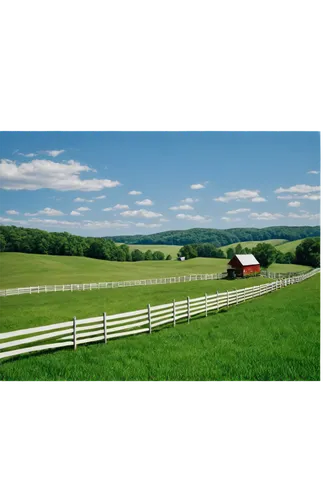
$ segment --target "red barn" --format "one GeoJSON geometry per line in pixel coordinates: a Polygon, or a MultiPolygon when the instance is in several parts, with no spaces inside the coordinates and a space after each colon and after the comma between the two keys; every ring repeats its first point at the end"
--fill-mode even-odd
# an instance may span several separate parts
{"type": "Polygon", "coordinates": [[[227,268],[236,270],[236,275],[242,277],[254,273],[260,273],[260,264],[252,254],[235,254],[229,262],[227,268]]]}

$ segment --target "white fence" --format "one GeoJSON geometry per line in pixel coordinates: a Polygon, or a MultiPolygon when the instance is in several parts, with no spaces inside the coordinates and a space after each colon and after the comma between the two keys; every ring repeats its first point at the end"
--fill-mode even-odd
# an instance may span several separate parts
{"type": "Polygon", "coordinates": [[[115,282],[92,283],[82,284],[47,285],[17,288],[4,290],[0,290],[0,297],[6,296],[26,294],[41,293],[64,291],[84,291],[97,289],[116,288],[147,285],[164,284],[185,282],[205,280],[212,280],[221,279],[227,276],[226,272],[222,273],[208,274],[200,274],[184,276],[171,277],[140,280],[134,280],[115,282]]]}
{"type": "Polygon", "coordinates": [[[304,274],[304,271],[295,272],[281,273],[276,273],[264,270],[261,270],[260,274],[265,277],[274,279],[278,279],[288,277],[299,276],[304,274]]]}
{"type": "Polygon", "coordinates": [[[186,319],[189,323],[193,316],[203,314],[207,317],[208,311],[218,311],[222,308],[231,306],[277,290],[288,285],[300,282],[318,273],[321,269],[315,269],[302,275],[284,279],[269,283],[231,291],[202,296],[197,298],[171,302],[167,304],[153,306],[149,305],[143,309],[131,312],[116,314],[109,316],[105,313],[101,316],[79,320],[74,317],[71,321],[40,327],[21,330],[0,334],[0,359],[28,353],[65,347],[72,347],[76,349],[78,345],[94,342],[104,342],[119,337],[144,333],[151,333],[154,328],[169,324],[175,326],[177,321],[186,319]]]}

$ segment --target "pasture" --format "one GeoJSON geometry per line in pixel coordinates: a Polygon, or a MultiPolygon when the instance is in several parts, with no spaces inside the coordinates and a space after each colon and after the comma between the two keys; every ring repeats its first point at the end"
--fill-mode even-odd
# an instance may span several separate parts
{"type": "Polygon", "coordinates": [[[278,250],[279,250],[284,253],[289,252],[295,252],[297,246],[305,240],[305,238],[301,239],[300,239],[292,241],[288,241],[280,245],[279,244],[278,250]]]}
{"type": "MultiPolygon", "coordinates": [[[[320,380],[320,276],[317,275],[303,282],[220,312],[211,314],[206,318],[193,319],[190,324],[181,324],[173,328],[164,328],[152,334],[120,339],[104,344],[81,346],[75,353],[72,349],[9,360],[0,364],[0,380],[320,380]]],[[[66,319],[73,307],[77,312],[80,308],[86,317],[110,309],[106,306],[113,304],[115,310],[133,308],[148,302],[159,303],[169,300],[168,294],[175,298],[202,294],[201,287],[207,287],[231,282],[221,280],[217,282],[197,282],[175,285],[144,287],[139,291],[149,295],[137,297],[137,289],[110,290],[37,296],[20,296],[1,299],[7,319],[7,325],[16,321],[15,328],[26,324],[26,313],[34,314],[34,304],[37,300],[34,326],[38,317],[39,324],[45,324],[45,318],[40,317],[40,310],[44,312],[50,322],[66,319]],[[66,305],[70,296],[71,306],[66,305]],[[96,303],[93,298],[95,293],[97,297],[96,303]],[[43,305],[44,300],[51,301],[43,305]]],[[[252,279],[238,280],[232,284],[244,286],[244,282],[250,286],[252,279]]],[[[2,324],[2,331],[8,328],[2,324]]],[[[259,278],[252,278],[258,283],[259,278]]]]}
{"type": "Polygon", "coordinates": [[[228,259],[198,258],[183,262],[177,261],[153,261],[125,262],[107,261],[82,257],[45,255],[1,252],[0,257],[0,289],[49,284],[83,283],[113,281],[119,281],[135,279],[147,279],[161,277],[181,276],[193,274],[222,272],[226,270],[228,259]]]}
{"type": "Polygon", "coordinates": [[[233,248],[233,249],[239,244],[241,244],[242,248],[246,248],[247,246],[250,250],[251,249],[260,243],[265,243],[270,244],[274,246],[277,246],[282,244],[286,242],[286,240],[284,239],[267,239],[269,240],[253,241],[249,241],[239,242],[227,245],[221,246],[220,248],[224,251],[226,252],[228,248],[233,248]]]}
{"type": "MultiPolygon", "coordinates": [[[[173,259],[177,259],[177,254],[182,246],[180,245],[158,245],[150,244],[152,245],[146,244],[148,245],[140,244],[132,244],[128,245],[131,251],[137,249],[145,253],[147,250],[151,250],[151,252],[160,251],[164,253],[166,258],[168,254],[170,254],[173,259]]],[[[116,245],[119,245],[118,246],[122,244],[117,242],[116,245]]]]}

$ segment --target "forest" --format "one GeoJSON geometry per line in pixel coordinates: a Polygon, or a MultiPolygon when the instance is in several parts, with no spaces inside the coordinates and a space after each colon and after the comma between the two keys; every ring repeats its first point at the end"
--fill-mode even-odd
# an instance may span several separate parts
{"type": "Polygon", "coordinates": [[[116,236],[112,236],[112,241],[130,244],[150,244],[181,245],[207,243],[211,243],[215,246],[218,247],[244,241],[260,241],[270,239],[285,239],[289,241],[311,237],[316,237],[320,236],[320,226],[274,226],[263,228],[237,228],[224,230],[220,229],[214,229],[196,228],[185,230],[181,230],[167,231],[149,235],[116,236]]]}

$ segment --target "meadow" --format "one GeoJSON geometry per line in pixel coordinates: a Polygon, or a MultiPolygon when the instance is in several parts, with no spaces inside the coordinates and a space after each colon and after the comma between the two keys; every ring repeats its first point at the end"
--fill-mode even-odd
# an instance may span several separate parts
{"type": "Polygon", "coordinates": [[[228,248],[232,248],[235,249],[235,247],[239,244],[241,244],[242,248],[246,248],[246,247],[250,249],[254,248],[257,244],[261,243],[265,243],[270,244],[274,246],[278,246],[286,242],[288,240],[282,239],[267,239],[269,240],[253,241],[244,241],[231,244],[220,247],[222,250],[226,252],[228,248]]]}
{"type": "MultiPolygon", "coordinates": [[[[316,275],[308,280],[264,296],[201,318],[193,319],[190,324],[180,324],[175,327],[164,328],[152,334],[114,340],[104,344],[81,346],[75,352],[70,349],[45,354],[33,355],[0,363],[0,380],[7,380],[316,380],[320,380],[320,276],[316,275]]],[[[158,303],[167,301],[172,296],[178,298],[188,295],[202,294],[201,285],[208,291],[210,286],[220,289],[224,280],[216,282],[197,282],[175,285],[165,285],[140,288],[140,295],[136,289],[112,290],[30,296],[9,297],[0,300],[9,325],[11,320],[28,326],[25,321],[27,314],[35,314],[34,323],[44,321],[39,312],[43,310],[49,321],[62,319],[75,308],[87,316],[109,309],[109,304],[115,310],[140,306],[147,302],[158,303]],[[9,319],[16,313],[16,320],[9,319]],[[72,303],[68,307],[69,297],[72,303]]],[[[251,283],[251,279],[232,282],[237,286],[251,283]]]]}
{"type": "MultiPolygon", "coordinates": [[[[147,245],[141,244],[131,244],[129,245],[128,245],[131,251],[137,249],[143,252],[147,252],[145,251],[150,250],[153,252],[156,251],[160,251],[164,253],[164,254],[166,258],[169,253],[173,259],[177,259],[177,255],[181,247],[183,246],[179,245],[158,245],[150,244],[152,245],[146,244],[147,245]]],[[[116,245],[121,245],[121,243],[116,243],[116,245]]]]}

